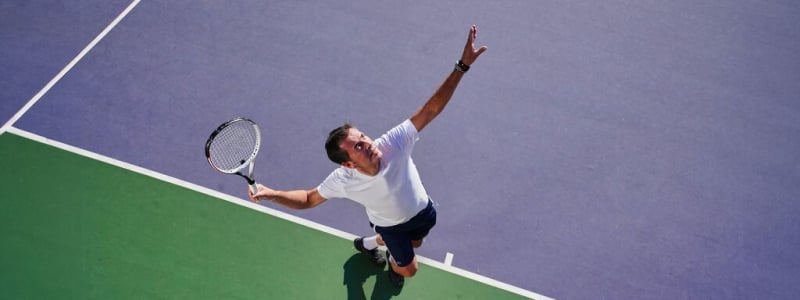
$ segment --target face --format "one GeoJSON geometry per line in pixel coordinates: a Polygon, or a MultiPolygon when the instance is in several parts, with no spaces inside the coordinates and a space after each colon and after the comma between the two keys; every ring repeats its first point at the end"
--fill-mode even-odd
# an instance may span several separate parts
{"type": "Polygon", "coordinates": [[[339,146],[348,154],[350,161],[342,163],[346,167],[364,170],[377,170],[380,165],[380,160],[382,157],[382,152],[373,146],[373,141],[366,135],[356,128],[350,128],[348,131],[348,135],[339,146]]]}

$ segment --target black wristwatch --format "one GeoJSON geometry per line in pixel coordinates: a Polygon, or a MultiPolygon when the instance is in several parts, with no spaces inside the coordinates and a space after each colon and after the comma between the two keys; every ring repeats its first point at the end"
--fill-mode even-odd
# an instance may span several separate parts
{"type": "Polygon", "coordinates": [[[470,66],[465,64],[462,60],[458,60],[455,65],[455,70],[461,73],[465,73],[469,70],[470,66]]]}

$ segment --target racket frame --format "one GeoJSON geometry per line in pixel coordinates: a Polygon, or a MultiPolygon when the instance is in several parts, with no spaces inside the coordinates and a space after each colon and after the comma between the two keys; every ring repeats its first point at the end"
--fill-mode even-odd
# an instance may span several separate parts
{"type": "Polygon", "coordinates": [[[205,155],[212,168],[222,173],[238,175],[244,178],[250,187],[250,190],[255,194],[258,190],[253,176],[254,174],[254,162],[260,149],[261,137],[260,127],[253,121],[251,119],[240,117],[227,121],[216,128],[209,137],[205,146],[205,155]],[[217,166],[211,158],[210,150],[214,140],[224,129],[238,122],[246,122],[254,128],[256,137],[254,149],[251,154],[239,167],[232,169],[223,169],[217,166]],[[243,174],[241,170],[248,168],[247,175],[243,174]]]}

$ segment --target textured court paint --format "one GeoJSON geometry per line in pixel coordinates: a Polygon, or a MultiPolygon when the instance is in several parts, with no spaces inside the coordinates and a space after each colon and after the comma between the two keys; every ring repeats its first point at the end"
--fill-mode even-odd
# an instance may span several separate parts
{"type": "Polygon", "coordinates": [[[13,0],[0,2],[0,60],[0,124],[5,123],[55,75],[66,65],[107,25],[131,2],[126,0],[90,1],[21,1],[13,0]]]}
{"type": "Polygon", "coordinates": [[[375,269],[357,255],[348,241],[195,192],[6,133],[0,136],[0,169],[4,170],[0,188],[2,195],[0,214],[0,286],[4,297],[16,299],[130,299],[153,298],[178,299],[320,299],[382,297],[396,296],[400,299],[515,299],[519,296],[426,266],[401,291],[390,287],[385,271],[375,269]]]}
{"type": "Polygon", "coordinates": [[[4,132],[11,126],[34,105],[45,94],[64,76],[69,72],[71,68],[75,65],[121,21],[139,2],[139,0],[134,0],[84,48],[54,77],[38,92],[12,117],[0,129],[0,133],[4,132]]]}

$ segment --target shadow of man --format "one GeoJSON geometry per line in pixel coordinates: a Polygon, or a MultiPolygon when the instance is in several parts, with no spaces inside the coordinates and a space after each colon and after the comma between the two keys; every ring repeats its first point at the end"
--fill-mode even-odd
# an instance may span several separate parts
{"type": "Polygon", "coordinates": [[[369,277],[377,275],[370,299],[389,299],[399,294],[403,290],[394,286],[390,281],[388,277],[388,271],[383,268],[379,268],[369,261],[367,257],[360,253],[356,253],[349,258],[343,266],[344,272],[343,284],[347,287],[347,299],[354,300],[367,299],[364,288],[364,285],[369,277]]]}

